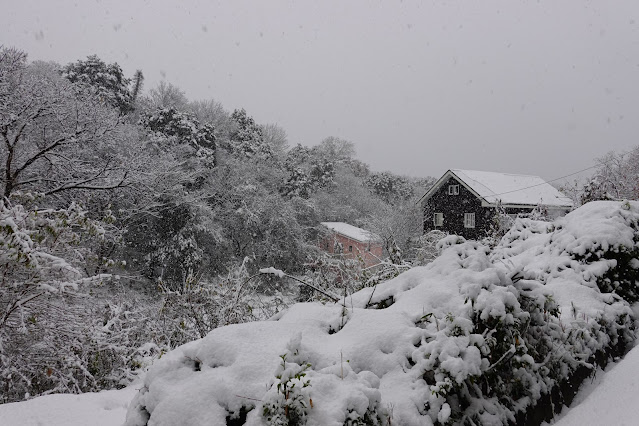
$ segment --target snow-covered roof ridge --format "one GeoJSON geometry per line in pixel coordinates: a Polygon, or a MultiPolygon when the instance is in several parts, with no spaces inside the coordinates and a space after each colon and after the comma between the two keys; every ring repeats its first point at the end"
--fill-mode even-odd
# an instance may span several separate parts
{"type": "Polygon", "coordinates": [[[509,205],[536,205],[541,204],[551,207],[573,207],[571,200],[539,176],[507,173],[457,169],[451,169],[450,171],[480,196],[489,203],[494,204],[499,203],[509,205]]]}
{"type": "Polygon", "coordinates": [[[321,222],[321,226],[322,225],[331,230],[352,239],[362,242],[369,242],[378,241],[379,237],[375,234],[371,232],[366,230],[349,224],[344,222],[321,222]]]}

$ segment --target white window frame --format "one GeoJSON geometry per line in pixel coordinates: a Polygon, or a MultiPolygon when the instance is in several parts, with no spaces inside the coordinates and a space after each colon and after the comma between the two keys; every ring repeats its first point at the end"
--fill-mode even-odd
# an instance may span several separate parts
{"type": "Polygon", "coordinates": [[[459,184],[454,184],[456,185],[449,185],[448,190],[448,195],[459,195],[459,184]]]}
{"type": "Polygon", "coordinates": [[[435,227],[439,227],[443,226],[444,216],[443,218],[443,213],[434,213],[433,222],[435,227]]]}
{"type": "Polygon", "coordinates": [[[464,227],[467,228],[475,228],[475,213],[464,213],[464,227]]]}

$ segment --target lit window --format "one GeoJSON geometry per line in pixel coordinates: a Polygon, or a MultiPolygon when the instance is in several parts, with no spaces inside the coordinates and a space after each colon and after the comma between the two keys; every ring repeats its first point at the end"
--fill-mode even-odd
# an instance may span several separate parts
{"type": "Polygon", "coordinates": [[[459,193],[459,185],[449,185],[448,190],[448,194],[451,195],[458,195],[459,193]]]}
{"type": "Polygon", "coordinates": [[[434,226],[443,226],[443,213],[435,213],[434,216],[434,226]]]}
{"type": "Polygon", "coordinates": [[[467,228],[475,228],[475,213],[465,213],[464,216],[464,227],[467,228]]]}

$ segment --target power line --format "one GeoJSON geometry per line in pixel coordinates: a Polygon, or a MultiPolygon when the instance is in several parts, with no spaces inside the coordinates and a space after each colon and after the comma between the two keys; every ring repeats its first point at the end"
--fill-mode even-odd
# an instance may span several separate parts
{"type": "MultiPolygon", "coordinates": [[[[598,167],[603,164],[607,164],[612,161],[619,160],[619,158],[612,158],[606,161],[599,160],[599,164],[594,165],[589,167],[566,175],[538,184],[518,189],[500,193],[496,194],[491,194],[491,196],[498,196],[515,192],[517,192],[536,187],[544,185],[548,183],[553,182],[584,172],[598,167]]],[[[619,157],[624,157],[630,153],[621,153],[619,157]]],[[[419,202],[423,199],[425,195],[420,198],[419,202]]]]}
{"type": "MultiPolygon", "coordinates": [[[[567,178],[568,177],[599,167],[602,164],[609,164],[607,163],[620,159],[618,158],[612,158],[606,161],[600,161],[600,163],[595,165],[578,171],[570,174],[566,175],[538,184],[523,188],[492,195],[493,196],[497,196],[507,194],[524,190],[544,185],[544,184],[567,178]]],[[[619,154],[621,158],[629,154],[627,153],[628,152],[619,154]]]]}
{"type": "Polygon", "coordinates": [[[589,167],[570,174],[566,175],[538,184],[522,188],[501,193],[495,194],[491,194],[491,196],[498,196],[515,192],[517,192],[536,187],[541,186],[542,186],[551,182],[554,182],[589,170],[595,168],[599,167],[599,165],[596,165],[589,167]]]}

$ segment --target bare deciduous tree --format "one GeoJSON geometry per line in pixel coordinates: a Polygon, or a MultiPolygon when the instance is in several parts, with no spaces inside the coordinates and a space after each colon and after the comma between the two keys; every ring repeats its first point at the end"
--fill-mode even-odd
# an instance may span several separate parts
{"type": "Polygon", "coordinates": [[[269,145],[275,156],[283,157],[286,153],[288,149],[288,143],[287,134],[285,130],[281,127],[276,124],[267,124],[262,126],[261,126],[265,143],[269,145]]]}
{"type": "Polygon", "coordinates": [[[3,101],[0,107],[0,153],[3,190],[3,197],[9,197],[15,190],[34,190],[49,195],[69,190],[100,190],[113,189],[126,184],[127,173],[119,163],[115,142],[120,135],[121,125],[116,111],[84,88],[76,86],[61,77],[57,65],[40,62],[28,65],[22,63],[16,67],[11,54],[4,52],[0,58],[8,58],[0,64],[2,70],[3,101]]]}

